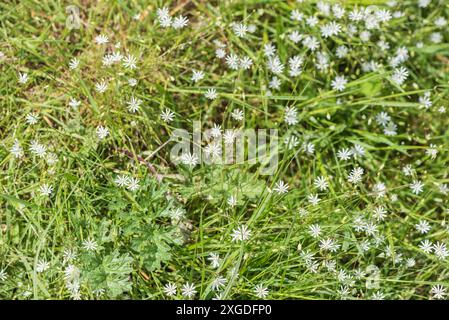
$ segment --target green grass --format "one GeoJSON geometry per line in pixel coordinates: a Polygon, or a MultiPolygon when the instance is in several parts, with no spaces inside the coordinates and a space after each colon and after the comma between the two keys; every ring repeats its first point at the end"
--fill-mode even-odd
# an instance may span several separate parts
{"type": "MultiPolygon", "coordinates": [[[[195,283],[197,299],[212,299],[216,293],[209,285],[219,274],[228,280],[219,292],[224,299],[258,299],[253,290],[258,284],[268,288],[270,299],[342,299],[341,288],[347,286],[351,299],[370,299],[379,291],[388,299],[428,299],[433,285],[449,286],[448,261],[426,253],[418,246],[423,239],[448,244],[448,197],[439,191],[440,184],[448,184],[449,120],[438,108],[448,106],[449,81],[448,70],[449,52],[448,35],[431,22],[439,16],[449,17],[449,6],[441,0],[422,10],[414,1],[400,1],[392,11],[403,10],[405,15],[372,32],[372,41],[365,43],[356,37],[320,39],[321,51],[328,54],[331,62],[327,72],[319,72],[314,66],[316,59],[305,47],[286,39],[291,30],[309,33],[304,23],[292,23],[289,11],[299,7],[307,16],[315,11],[315,0],[302,4],[280,1],[134,1],[75,2],[81,11],[82,29],[67,30],[65,5],[57,1],[27,1],[0,4],[0,50],[5,56],[0,63],[0,270],[5,276],[0,278],[0,299],[71,299],[64,272],[70,263],[79,268],[80,299],[165,299],[164,284],[195,283]],[[281,142],[293,133],[301,144],[291,150],[281,143],[278,168],[273,176],[261,176],[259,166],[248,164],[183,166],[170,162],[170,134],[177,128],[192,130],[193,121],[202,120],[203,130],[219,123],[224,128],[278,128],[281,142]],[[267,88],[272,75],[267,68],[262,45],[271,41],[287,68],[288,58],[299,53],[306,56],[303,73],[294,79],[284,72],[280,89],[267,96],[267,88]],[[388,59],[402,45],[409,50],[410,58],[403,64],[411,74],[402,87],[392,83],[388,59]],[[384,221],[375,222],[384,242],[374,245],[376,238],[354,229],[354,219],[362,214],[371,222],[373,209],[381,205],[388,213],[384,221]],[[231,70],[215,54],[215,39],[227,44],[226,52],[249,56],[254,62],[250,70],[231,70]],[[102,66],[102,56],[119,41],[121,52],[137,56],[137,70],[128,70],[120,65],[102,66]],[[156,22],[156,9],[168,5],[171,15],[188,15],[189,25],[181,30],[163,29],[156,22]],[[59,158],[55,165],[31,154],[28,149],[32,140],[38,140],[59,158]],[[387,137],[374,119],[380,111],[388,112],[398,127],[397,135],[387,137]],[[366,156],[342,162],[336,155],[341,148],[351,148],[355,143],[365,147],[366,156]],[[138,178],[141,186],[135,193],[113,183],[119,173],[138,178]],[[243,21],[258,28],[244,39],[237,37],[228,24],[243,21]],[[231,242],[231,232],[242,224],[252,231],[249,241],[231,242]],[[379,288],[366,288],[371,274],[355,275],[375,265],[379,270],[379,288]],[[350,170],[358,166],[365,170],[362,182],[355,186],[346,181],[350,170]],[[319,239],[334,238],[341,247],[335,254],[319,248],[319,239]],[[299,124],[289,126],[284,122],[285,107],[297,107],[299,124]],[[343,73],[349,81],[344,92],[332,91],[331,80],[343,73]],[[374,72],[362,72],[360,63],[371,60],[382,61],[385,66],[374,72]],[[345,44],[353,50],[347,59],[335,59],[335,47],[345,44]],[[143,101],[139,112],[129,113],[125,104],[133,96],[143,101]],[[327,192],[319,192],[312,183],[321,175],[330,182],[327,192]],[[433,104],[428,110],[421,108],[418,98],[430,90],[433,104]],[[289,183],[289,192],[282,196],[272,191],[279,179],[289,183]],[[408,188],[414,179],[424,181],[424,191],[417,196],[408,188]],[[24,150],[24,157],[16,158],[9,151],[17,138],[24,150]],[[382,182],[388,187],[385,197],[375,197],[373,185],[382,182]],[[308,251],[315,255],[317,271],[313,273],[303,256],[308,251]],[[422,219],[433,227],[427,234],[420,234],[414,227],[422,219]],[[94,85],[103,78],[110,83],[105,94],[96,93],[94,85]],[[166,124],[159,116],[167,107],[175,113],[174,121],[166,124]],[[321,225],[322,235],[317,240],[308,233],[312,223],[321,225]],[[314,143],[315,153],[307,156],[301,149],[302,141],[314,143]],[[94,252],[83,249],[83,240],[94,239],[99,247],[94,252]],[[96,45],[93,38],[106,33],[111,40],[107,46],[96,45]],[[383,37],[393,48],[383,54],[375,43],[383,37]],[[196,84],[190,80],[193,69],[204,71],[205,78],[196,84]],[[109,128],[109,136],[99,141],[95,132],[99,125],[109,128]],[[44,182],[54,188],[50,197],[41,197],[39,189],[44,182]],[[444,35],[441,44],[432,44],[428,37],[439,30],[444,35]],[[208,259],[211,253],[220,254],[220,266],[215,270],[208,259]],[[208,88],[216,88],[219,97],[212,101],[203,96],[208,88]],[[238,123],[230,115],[237,107],[244,112],[244,120],[238,123]],[[65,263],[63,252],[68,249],[76,250],[77,257],[65,263]],[[32,112],[40,115],[37,124],[28,125],[25,117],[32,112]],[[425,153],[431,143],[439,147],[435,160],[425,153]],[[68,63],[76,56],[81,62],[77,70],[69,70],[68,63]],[[24,85],[18,84],[18,73],[28,73],[30,80],[24,85]],[[175,207],[185,211],[180,220],[169,217],[175,207]],[[306,197],[318,193],[321,201],[313,207],[306,197]],[[414,166],[413,176],[405,176],[401,170],[407,164],[414,166]],[[36,272],[42,259],[50,263],[46,272],[36,272]],[[231,194],[237,196],[239,205],[232,207],[226,203],[231,194]],[[68,107],[70,97],[81,100],[79,108],[68,107]],[[324,261],[335,261],[336,272],[326,269],[324,261]],[[371,241],[371,248],[363,253],[360,247],[364,240],[371,241]],[[133,88],[126,81],[134,77],[139,83],[133,88]],[[408,258],[415,259],[415,266],[404,265],[408,258]],[[424,48],[416,48],[417,41],[424,41],[424,48]]],[[[386,1],[345,1],[348,12],[355,3],[366,5],[386,1]]],[[[183,298],[179,289],[176,298],[183,298]]]]}

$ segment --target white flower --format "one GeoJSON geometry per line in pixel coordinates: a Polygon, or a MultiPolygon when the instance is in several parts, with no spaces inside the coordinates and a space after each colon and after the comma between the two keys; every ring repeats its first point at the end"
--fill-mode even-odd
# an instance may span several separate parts
{"type": "Polygon", "coordinates": [[[128,179],[127,188],[127,189],[131,191],[135,191],[139,189],[139,180],[137,178],[131,177],[128,179]]]}
{"type": "Polygon", "coordinates": [[[314,206],[318,204],[320,200],[317,194],[310,194],[310,196],[309,194],[307,198],[310,204],[314,206]]]}
{"type": "Polygon", "coordinates": [[[240,60],[239,57],[234,54],[229,54],[231,55],[227,55],[225,59],[226,63],[232,70],[236,70],[239,69],[239,64],[240,60]]]}
{"type": "Polygon", "coordinates": [[[91,238],[85,239],[82,243],[83,248],[87,251],[96,251],[98,249],[98,245],[96,241],[91,238]]]}
{"type": "Polygon", "coordinates": [[[412,184],[410,184],[410,188],[411,188],[413,193],[417,195],[421,193],[423,190],[424,184],[420,181],[414,180],[412,184]]]}
{"type": "Polygon", "coordinates": [[[197,292],[193,283],[187,283],[183,285],[181,290],[184,297],[191,298],[195,296],[196,292],[197,292]]]}
{"type": "Polygon", "coordinates": [[[402,85],[408,77],[409,73],[407,69],[405,67],[401,67],[395,69],[391,79],[394,82],[398,85],[402,85]]]}
{"type": "Polygon", "coordinates": [[[284,66],[281,62],[278,56],[272,56],[274,57],[269,57],[267,65],[268,69],[275,74],[281,74],[283,71],[285,67],[284,66]]]}
{"type": "Polygon", "coordinates": [[[219,267],[220,263],[220,258],[218,254],[214,253],[210,253],[208,259],[211,263],[211,267],[215,269],[219,267]]]}
{"type": "Polygon", "coordinates": [[[443,286],[439,285],[435,285],[434,287],[433,285],[430,291],[431,294],[433,299],[436,299],[441,300],[445,298],[446,294],[446,290],[443,286]]]}
{"type": "Polygon", "coordinates": [[[232,207],[235,207],[237,204],[237,198],[234,196],[232,195],[228,198],[227,203],[228,205],[232,207]]]}
{"type": "Polygon", "coordinates": [[[315,149],[315,147],[313,143],[308,142],[304,142],[302,145],[302,149],[306,154],[311,155],[314,153],[315,149]]]}
{"type": "Polygon", "coordinates": [[[164,293],[168,296],[175,296],[177,292],[177,285],[170,282],[166,284],[165,284],[163,289],[164,293]]]}
{"type": "Polygon", "coordinates": [[[295,107],[287,107],[285,108],[284,121],[289,125],[296,125],[298,122],[297,115],[297,111],[295,107]]]}
{"type": "Polygon", "coordinates": [[[258,284],[254,289],[255,295],[259,298],[263,299],[267,297],[269,292],[268,289],[261,284],[258,284]]]}
{"type": "Polygon", "coordinates": [[[80,61],[76,58],[72,58],[69,63],[69,68],[72,70],[76,69],[77,68],[78,68],[80,61]]]}
{"type": "Polygon", "coordinates": [[[39,260],[36,266],[36,271],[37,273],[41,273],[49,269],[50,265],[47,261],[43,260],[39,260]]]}
{"type": "Polygon", "coordinates": [[[18,82],[21,84],[25,84],[28,80],[29,78],[27,73],[19,73],[19,78],[18,82]]]}
{"type": "Polygon", "coordinates": [[[217,48],[215,52],[216,57],[220,59],[224,58],[226,56],[226,52],[225,50],[221,48],[217,48]]]}
{"type": "Polygon", "coordinates": [[[378,206],[374,208],[373,217],[377,220],[379,221],[384,220],[385,217],[387,212],[382,206],[378,206]]]}
{"type": "Polygon", "coordinates": [[[337,157],[341,160],[349,160],[351,158],[352,154],[351,150],[346,148],[341,148],[337,153],[337,157]]]}
{"type": "Polygon", "coordinates": [[[291,19],[295,21],[302,21],[304,15],[303,14],[298,11],[300,10],[292,10],[290,16],[291,19]]]}
{"type": "Polygon", "coordinates": [[[123,65],[124,67],[132,70],[137,68],[136,63],[137,63],[137,59],[133,56],[129,54],[124,58],[123,59],[123,65]]]}
{"type": "Polygon", "coordinates": [[[319,176],[314,180],[314,184],[316,188],[317,188],[321,191],[323,191],[327,190],[328,186],[328,183],[325,177],[321,176],[319,176]]]}
{"type": "Polygon", "coordinates": [[[335,242],[336,241],[330,238],[326,238],[328,239],[321,239],[319,245],[320,249],[326,251],[335,252],[339,249],[340,245],[335,242]]]}
{"type": "Polygon", "coordinates": [[[244,70],[248,70],[252,66],[253,62],[251,58],[247,56],[246,56],[242,58],[241,58],[239,62],[240,68],[242,68],[244,70]]]}
{"type": "Polygon", "coordinates": [[[23,156],[23,149],[20,144],[18,140],[16,139],[14,142],[13,146],[10,149],[11,154],[13,154],[15,158],[19,158],[23,156]]]}
{"type": "Polygon", "coordinates": [[[227,279],[221,276],[219,276],[213,280],[211,284],[212,291],[213,290],[217,290],[221,288],[222,287],[224,287],[227,281],[227,279]]]}
{"type": "Polygon", "coordinates": [[[380,112],[380,113],[376,115],[376,122],[381,125],[384,126],[386,126],[388,122],[392,121],[391,120],[391,117],[385,112],[380,112]]]}
{"type": "Polygon", "coordinates": [[[193,167],[197,165],[199,160],[197,155],[194,153],[184,153],[181,157],[181,162],[185,165],[189,165],[187,166],[193,167]]]}
{"type": "Polygon", "coordinates": [[[191,78],[192,81],[197,82],[203,79],[204,77],[204,73],[202,71],[192,70],[193,74],[191,78]]]}
{"type": "Polygon", "coordinates": [[[167,7],[162,7],[164,8],[158,8],[156,12],[160,25],[165,28],[170,27],[172,23],[172,19],[169,14],[169,11],[167,7]]]}
{"type": "Polygon", "coordinates": [[[131,78],[128,80],[128,84],[132,87],[136,86],[137,84],[137,80],[133,78],[131,78]]]}
{"type": "Polygon", "coordinates": [[[141,100],[134,97],[130,97],[132,98],[127,102],[128,107],[128,111],[135,113],[139,109],[142,102],[141,100]]]}
{"type": "Polygon", "coordinates": [[[352,169],[349,175],[348,176],[348,181],[352,183],[352,184],[356,184],[360,182],[362,180],[362,176],[364,172],[363,168],[357,167],[353,169],[352,169]]]}
{"type": "Polygon", "coordinates": [[[431,228],[428,222],[424,220],[420,220],[419,223],[415,224],[415,226],[416,230],[420,232],[421,234],[425,234],[429,232],[431,228]]]}
{"type": "Polygon", "coordinates": [[[433,245],[433,251],[435,255],[438,259],[443,260],[448,256],[449,256],[449,252],[446,247],[446,244],[439,242],[438,242],[433,245]]]}
{"type": "Polygon", "coordinates": [[[349,50],[346,46],[342,45],[341,45],[337,47],[336,52],[336,56],[341,59],[345,57],[348,54],[349,50]]]}
{"type": "Polygon", "coordinates": [[[449,189],[447,184],[439,184],[439,190],[442,194],[447,195],[449,193],[449,189]]]}
{"type": "Polygon", "coordinates": [[[218,95],[215,88],[211,88],[206,91],[205,96],[208,99],[213,100],[217,98],[218,96],[218,95]]]}
{"type": "Polygon", "coordinates": [[[234,120],[239,121],[243,120],[244,116],[244,115],[243,111],[237,108],[236,110],[235,108],[231,114],[231,116],[234,120]]]}
{"type": "Polygon", "coordinates": [[[109,131],[106,127],[100,126],[98,126],[96,130],[96,133],[99,139],[102,140],[108,136],[109,135],[109,131]]]}
{"type": "Polygon", "coordinates": [[[109,39],[107,35],[102,34],[97,36],[94,39],[94,41],[98,44],[103,45],[101,44],[105,44],[109,42],[109,39]]]}
{"type": "Polygon", "coordinates": [[[42,196],[49,196],[51,195],[53,191],[53,187],[52,186],[47,184],[44,184],[40,186],[39,189],[42,196]]]}
{"type": "Polygon", "coordinates": [[[173,22],[172,25],[173,28],[176,29],[181,29],[187,26],[189,21],[187,17],[181,15],[177,17],[176,17],[173,22]]]}
{"type": "Polygon", "coordinates": [[[266,57],[270,57],[274,56],[276,52],[276,48],[270,43],[268,43],[264,45],[264,54],[266,57]]]}
{"type": "Polygon", "coordinates": [[[0,281],[5,281],[7,278],[7,274],[5,270],[6,269],[1,269],[0,272],[0,281]]]}
{"type": "Polygon", "coordinates": [[[337,35],[341,32],[341,25],[333,21],[321,27],[321,33],[324,38],[327,38],[332,36],[337,35]]]}
{"type": "Polygon", "coordinates": [[[233,30],[236,36],[239,37],[245,37],[247,32],[248,32],[248,28],[245,24],[241,23],[234,23],[233,26],[233,30]]]}
{"type": "Polygon", "coordinates": [[[39,115],[35,113],[29,113],[26,117],[26,122],[31,125],[33,125],[37,123],[39,119],[39,115]]]}
{"type": "Polygon", "coordinates": [[[107,84],[104,80],[101,81],[96,83],[95,86],[95,90],[100,93],[104,93],[107,89],[108,85],[107,84]]]}
{"type": "Polygon", "coordinates": [[[287,183],[285,183],[281,180],[275,184],[274,191],[275,191],[279,194],[283,194],[288,192],[288,189],[289,187],[287,183]]]}
{"type": "Polygon", "coordinates": [[[351,152],[354,158],[361,157],[363,157],[365,153],[365,148],[358,144],[355,144],[351,150],[351,152]]]}
{"type": "Polygon", "coordinates": [[[246,225],[242,225],[234,229],[233,230],[231,236],[232,237],[232,241],[244,241],[249,239],[251,235],[251,232],[246,225]]]}
{"type": "Polygon", "coordinates": [[[129,177],[125,175],[118,175],[114,181],[117,186],[122,187],[128,185],[129,181],[129,177]]]}
{"type": "Polygon", "coordinates": [[[312,15],[313,16],[309,16],[306,20],[306,24],[310,27],[313,27],[317,25],[319,22],[318,18],[317,17],[312,15]]]}
{"type": "Polygon", "coordinates": [[[70,98],[69,105],[69,106],[73,108],[76,108],[82,103],[74,98],[70,98]]]}
{"type": "Polygon", "coordinates": [[[433,161],[436,157],[438,152],[437,147],[435,144],[430,144],[429,148],[426,149],[426,155],[430,156],[430,157],[433,161]]]}
{"type": "Polygon", "coordinates": [[[43,145],[38,142],[39,141],[33,140],[30,145],[29,150],[34,154],[41,158],[43,158],[46,154],[47,148],[43,145]]]}
{"type": "Polygon", "coordinates": [[[173,121],[175,115],[170,109],[166,108],[165,111],[161,112],[161,114],[160,116],[163,121],[168,123],[169,122],[173,121]]]}
{"type": "Polygon", "coordinates": [[[333,90],[342,91],[344,90],[348,81],[347,80],[344,76],[337,76],[331,83],[332,88],[333,90]]]}
{"type": "Polygon", "coordinates": [[[300,42],[303,38],[303,34],[302,36],[298,31],[294,30],[296,31],[292,31],[289,35],[289,38],[292,42],[296,44],[296,43],[300,42]]]}
{"type": "Polygon", "coordinates": [[[310,235],[314,238],[318,238],[320,236],[321,232],[321,228],[318,224],[314,224],[309,226],[309,231],[310,235]]]}
{"type": "Polygon", "coordinates": [[[428,254],[432,252],[433,250],[433,245],[429,240],[425,239],[426,240],[421,241],[420,246],[419,244],[420,249],[424,251],[424,252],[428,254]]]}

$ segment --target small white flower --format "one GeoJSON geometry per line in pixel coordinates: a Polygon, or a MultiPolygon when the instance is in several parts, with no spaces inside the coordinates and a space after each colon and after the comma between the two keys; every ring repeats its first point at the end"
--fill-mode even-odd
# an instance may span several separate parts
{"type": "Polygon", "coordinates": [[[255,295],[259,298],[263,299],[267,297],[269,293],[268,289],[261,284],[258,284],[254,289],[255,295]]]}
{"type": "Polygon", "coordinates": [[[187,17],[181,15],[177,17],[176,17],[173,22],[172,25],[173,28],[176,29],[181,29],[187,26],[189,21],[187,17]]]}
{"type": "Polygon", "coordinates": [[[79,107],[81,103],[81,102],[77,100],[74,98],[70,98],[69,105],[70,107],[75,108],[79,107]]]}
{"type": "Polygon", "coordinates": [[[231,114],[231,116],[234,120],[238,121],[242,121],[244,117],[244,115],[243,111],[237,108],[236,110],[235,108],[231,114]]]}
{"type": "Polygon", "coordinates": [[[346,88],[347,80],[344,76],[337,76],[331,83],[332,88],[333,90],[342,91],[346,88]]]}
{"type": "Polygon", "coordinates": [[[348,176],[348,181],[352,183],[352,184],[356,184],[360,182],[362,180],[362,176],[364,172],[363,168],[357,167],[353,169],[352,169],[349,175],[348,176]]]}
{"type": "Polygon", "coordinates": [[[104,80],[101,81],[96,83],[95,86],[95,90],[100,93],[104,93],[107,89],[108,85],[104,80]]]}
{"type": "Polygon", "coordinates": [[[298,122],[297,115],[297,111],[295,107],[286,107],[285,110],[284,117],[284,121],[289,125],[296,125],[298,122]]]}
{"type": "Polygon", "coordinates": [[[135,113],[137,111],[138,111],[142,102],[143,101],[134,97],[130,97],[132,98],[127,102],[128,107],[128,111],[135,113]]]}
{"type": "Polygon", "coordinates": [[[133,191],[134,191],[138,190],[140,186],[139,185],[139,179],[132,177],[131,176],[128,180],[127,186],[126,186],[128,190],[133,191]]]}
{"type": "Polygon", "coordinates": [[[247,32],[248,32],[248,28],[245,24],[241,23],[236,23],[234,24],[233,25],[233,30],[236,36],[241,37],[245,37],[247,32]]]}
{"type": "Polygon", "coordinates": [[[411,185],[410,183],[410,188],[411,188],[413,193],[417,195],[421,193],[423,190],[424,184],[420,181],[416,180],[415,179],[411,185]]]}
{"type": "Polygon", "coordinates": [[[127,186],[129,183],[129,177],[125,175],[117,175],[116,179],[114,181],[116,185],[120,187],[127,186]]]}
{"type": "Polygon", "coordinates": [[[49,269],[50,265],[47,261],[43,260],[39,260],[36,266],[36,272],[39,273],[45,272],[45,271],[49,269]]]}
{"type": "Polygon", "coordinates": [[[419,223],[415,224],[415,226],[416,230],[420,232],[421,234],[425,234],[429,232],[431,228],[428,222],[424,220],[420,220],[419,223]]]}
{"type": "Polygon", "coordinates": [[[27,82],[29,78],[27,73],[19,73],[19,79],[18,81],[21,85],[22,84],[28,83],[27,82]]]}
{"type": "Polygon", "coordinates": [[[124,58],[123,59],[123,66],[126,68],[133,70],[137,68],[136,64],[137,62],[137,58],[129,54],[124,58]]]}
{"type": "Polygon", "coordinates": [[[251,232],[245,224],[233,229],[231,236],[233,242],[238,241],[244,241],[249,239],[251,235],[251,232]]]}
{"type": "Polygon", "coordinates": [[[214,253],[210,253],[208,259],[211,263],[211,267],[215,269],[219,267],[220,263],[220,258],[218,254],[214,253]]]}
{"type": "Polygon", "coordinates": [[[163,121],[168,123],[173,121],[175,115],[170,109],[166,108],[161,114],[160,116],[163,121]]]}
{"type": "Polygon", "coordinates": [[[20,144],[18,140],[16,139],[14,142],[13,146],[10,149],[11,154],[13,154],[15,158],[21,158],[23,155],[23,149],[20,144]]]}
{"type": "Polygon", "coordinates": [[[69,63],[69,68],[72,70],[77,69],[80,63],[80,61],[76,58],[72,58],[69,63]]]}
{"type": "Polygon", "coordinates": [[[169,296],[175,296],[177,292],[177,288],[176,284],[170,282],[166,284],[165,285],[163,289],[166,295],[169,296]]]}
{"type": "Polygon", "coordinates": [[[445,298],[446,294],[446,290],[443,286],[439,285],[435,285],[434,287],[433,285],[430,291],[431,294],[433,299],[436,299],[441,300],[445,298]]]}
{"type": "Polygon", "coordinates": [[[321,191],[323,191],[327,190],[328,186],[328,183],[325,177],[321,176],[319,176],[314,180],[314,184],[316,188],[317,188],[321,191]]]}
{"type": "Polygon", "coordinates": [[[109,135],[109,131],[106,127],[100,126],[98,126],[96,130],[96,133],[99,139],[102,140],[108,136],[109,135]]]}
{"type": "Polygon", "coordinates": [[[102,34],[97,36],[96,36],[94,40],[96,43],[101,45],[105,44],[109,42],[109,37],[106,35],[102,34]]]}
{"type": "Polygon", "coordinates": [[[316,194],[310,194],[310,196],[309,194],[307,198],[310,204],[314,206],[318,204],[320,200],[319,196],[316,194]]]}
{"type": "Polygon", "coordinates": [[[194,297],[197,291],[196,290],[194,284],[190,283],[187,283],[183,285],[181,290],[184,297],[190,298],[194,297]]]}
{"type": "Polygon", "coordinates": [[[184,153],[181,157],[181,161],[184,165],[188,165],[190,167],[195,167],[198,163],[199,160],[197,155],[194,153],[190,153],[190,152],[188,153],[184,153]]]}
{"type": "Polygon", "coordinates": [[[98,245],[96,241],[91,238],[85,239],[82,243],[83,248],[87,251],[96,251],[98,249],[98,245]]]}
{"type": "Polygon", "coordinates": [[[205,96],[207,99],[214,100],[218,97],[218,95],[215,88],[211,88],[206,91],[205,96]]]}
{"type": "Polygon", "coordinates": [[[204,73],[202,71],[192,70],[193,74],[191,78],[192,81],[197,82],[203,79],[204,77],[204,73]]]}
{"type": "Polygon", "coordinates": [[[288,189],[289,187],[287,183],[285,183],[281,180],[275,184],[274,191],[275,191],[279,194],[283,194],[288,192],[288,189]]]}
{"type": "Polygon", "coordinates": [[[211,284],[211,289],[214,290],[218,290],[226,285],[227,281],[227,279],[221,276],[219,276],[213,280],[211,284]]]}
{"type": "Polygon", "coordinates": [[[26,117],[26,122],[31,125],[33,125],[37,123],[39,119],[39,115],[35,113],[29,113],[26,117]]]}
{"type": "Polygon", "coordinates": [[[47,184],[44,184],[40,186],[39,189],[42,196],[47,196],[47,197],[51,195],[53,191],[53,187],[52,186],[47,184]]]}

